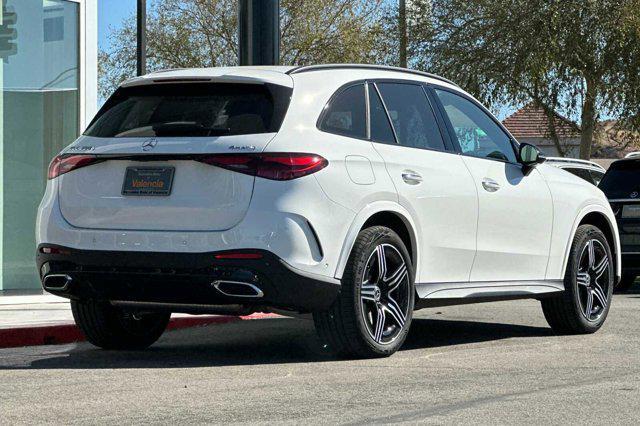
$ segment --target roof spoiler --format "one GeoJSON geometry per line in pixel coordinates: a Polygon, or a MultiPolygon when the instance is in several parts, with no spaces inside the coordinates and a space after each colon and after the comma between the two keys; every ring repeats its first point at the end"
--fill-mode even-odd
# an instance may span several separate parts
{"type": "Polygon", "coordinates": [[[291,77],[283,73],[260,70],[235,70],[221,74],[215,75],[215,69],[210,70],[194,70],[191,72],[184,72],[187,70],[175,70],[159,73],[153,73],[143,76],[133,78],[122,83],[119,87],[130,87],[157,84],[198,83],[225,83],[248,84],[274,84],[291,88],[293,87],[293,81],[291,77]]]}

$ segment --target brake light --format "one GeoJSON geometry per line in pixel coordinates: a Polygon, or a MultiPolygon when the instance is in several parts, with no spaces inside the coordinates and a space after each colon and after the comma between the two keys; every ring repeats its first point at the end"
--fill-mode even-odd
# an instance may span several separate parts
{"type": "Polygon", "coordinates": [[[48,179],[53,179],[61,175],[80,168],[99,162],[99,160],[96,156],[90,155],[58,155],[50,163],[48,171],[48,179]]]}
{"type": "Polygon", "coordinates": [[[316,154],[294,153],[269,153],[265,154],[223,154],[206,156],[198,159],[200,162],[230,170],[250,175],[272,180],[291,180],[312,174],[324,168],[328,165],[328,161],[322,157],[316,154]]]}

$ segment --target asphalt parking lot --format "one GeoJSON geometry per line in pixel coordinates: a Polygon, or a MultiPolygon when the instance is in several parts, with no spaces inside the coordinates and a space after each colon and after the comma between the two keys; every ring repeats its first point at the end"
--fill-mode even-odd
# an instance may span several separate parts
{"type": "Polygon", "coordinates": [[[0,423],[187,423],[386,423],[397,422],[422,423],[598,423],[637,424],[640,413],[640,293],[615,296],[608,322],[597,335],[558,337],[551,334],[537,301],[519,301],[433,309],[418,312],[405,348],[389,359],[346,361],[334,359],[318,345],[311,321],[284,318],[258,320],[170,332],[148,351],[121,353],[99,351],[87,344],[38,347],[0,350],[0,423]]]}

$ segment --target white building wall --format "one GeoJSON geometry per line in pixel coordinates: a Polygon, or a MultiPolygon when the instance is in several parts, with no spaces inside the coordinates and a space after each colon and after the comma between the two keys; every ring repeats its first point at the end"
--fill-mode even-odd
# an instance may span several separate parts
{"type": "Polygon", "coordinates": [[[81,18],[80,29],[82,36],[80,41],[81,61],[81,83],[80,128],[82,133],[97,112],[98,104],[98,92],[97,88],[98,82],[98,11],[97,0],[80,0],[81,6],[81,18]]]}
{"type": "Polygon", "coordinates": [[[36,210],[45,188],[47,166],[52,157],[77,137],[97,112],[97,0],[0,0],[4,8],[3,23],[15,31],[10,44],[13,48],[0,50],[0,290],[38,290],[40,285],[35,267],[35,248],[34,231],[36,210]]]}

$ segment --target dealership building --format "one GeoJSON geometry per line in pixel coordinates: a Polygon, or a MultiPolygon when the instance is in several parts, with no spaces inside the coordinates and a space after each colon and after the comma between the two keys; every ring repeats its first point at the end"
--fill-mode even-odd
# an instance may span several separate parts
{"type": "Polygon", "coordinates": [[[36,290],[40,288],[35,265],[35,245],[34,230],[37,208],[45,189],[48,164],[53,156],[77,137],[97,110],[97,0],[0,0],[2,7],[2,20],[0,28],[0,56],[2,60],[0,77],[0,291],[23,290],[36,290]]]}

